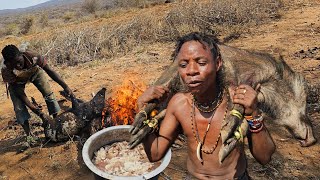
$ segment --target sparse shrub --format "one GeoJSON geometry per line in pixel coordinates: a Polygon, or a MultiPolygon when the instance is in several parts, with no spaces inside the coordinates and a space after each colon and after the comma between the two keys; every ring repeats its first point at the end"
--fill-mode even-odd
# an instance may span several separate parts
{"type": "Polygon", "coordinates": [[[104,12],[100,14],[100,17],[103,18],[109,18],[114,17],[120,14],[123,14],[129,11],[130,10],[120,9],[110,9],[106,11],[102,11],[104,12]]]}
{"type": "Polygon", "coordinates": [[[112,0],[114,1],[109,1],[109,3],[105,6],[107,10],[108,9],[112,7],[126,7],[124,8],[137,7],[142,8],[147,7],[154,6],[156,5],[165,3],[165,0],[132,0],[128,1],[122,0],[112,0]]]}
{"type": "Polygon", "coordinates": [[[18,25],[15,23],[9,23],[11,24],[7,24],[5,27],[4,31],[4,35],[17,35],[19,32],[20,31],[18,25]]]}
{"type": "Polygon", "coordinates": [[[32,16],[29,16],[25,17],[21,23],[21,33],[23,34],[27,34],[30,30],[34,23],[34,17],[32,16]]]}
{"type": "Polygon", "coordinates": [[[100,49],[98,45],[99,41],[100,32],[93,31],[89,28],[84,28],[77,31],[66,31],[56,30],[56,36],[52,36],[46,39],[47,40],[39,39],[31,42],[31,49],[38,49],[42,54],[46,55],[52,64],[58,64],[60,65],[65,64],[70,66],[74,66],[85,62],[92,61],[95,56],[100,54],[100,49]]]}
{"type": "Polygon", "coordinates": [[[4,37],[6,34],[5,33],[5,29],[4,28],[0,28],[0,38],[4,37]]]}
{"type": "Polygon", "coordinates": [[[87,12],[92,14],[96,12],[99,8],[99,4],[98,0],[85,0],[82,5],[82,8],[87,12]]]}
{"type": "Polygon", "coordinates": [[[177,8],[169,12],[166,18],[168,23],[168,27],[172,29],[171,31],[177,34],[172,36],[179,36],[185,33],[182,27],[188,27],[191,29],[196,26],[200,31],[213,34],[218,34],[222,32],[226,33],[226,29],[231,34],[235,33],[239,33],[239,30],[244,31],[250,26],[260,24],[267,21],[271,18],[278,17],[278,10],[281,6],[281,1],[277,0],[237,0],[239,1],[227,0],[222,1],[218,0],[214,0],[207,3],[190,3],[183,8],[177,8]],[[242,27],[242,30],[238,29],[242,27]]]}
{"type": "Polygon", "coordinates": [[[66,11],[62,17],[64,21],[64,22],[68,22],[73,19],[75,15],[74,14],[73,12],[67,11],[67,13],[66,11]]]}
{"type": "Polygon", "coordinates": [[[49,21],[48,14],[46,13],[42,13],[39,19],[39,23],[41,26],[42,27],[47,27],[49,25],[49,21]]]}
{"type": "Polygon", "coordinates": [[[57,171],[58,171],[62,169],[63,168],[63,164],[62,166],[61,162],[54,160],[53,160],[51,164],[48,166],[52,169],[50,170],[57,171]]]}
{"type": "Polygon", "coordinates": [[[40,49],[42,53],[46,54],[54,64],[65,64],[71,66],[98,59],[109,58],[125,54],[129,52],[136,47],[146,45],[157,42],[171,42],[176,40],[176,38],[192,31],[205,32],[214,35],[224,34],[226,40],[239,37],[243,32],[248,30],[251,27],[266,22],[271,19],[279,16],[278,10],[281,6],[281,0],[237,0],[239,1],[228,0],[222,1],[218,0],[214,0],[209,2],[206,1],[182,2],[168,12],[152,12],[158,14],[154,15],[149,11],[145,11],[132,18],[131,20],[121,21],[117,21],[98,26],[86,27],[81,29],[66,31],[56,30],[51,37],[44,40],[33,41],[33,46],[40,49]]]}

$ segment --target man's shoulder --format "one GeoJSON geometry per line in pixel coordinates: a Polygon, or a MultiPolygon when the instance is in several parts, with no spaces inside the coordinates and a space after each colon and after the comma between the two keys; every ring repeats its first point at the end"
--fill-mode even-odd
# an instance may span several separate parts
{"type": "Polygon", "coordinates": [[[179,105],[179,106],[184,104],[188,102],[189,100],[189,98],[188,93],[176,93],[171,99],[169,103],[169,104],[174,105],[179,105]]]}
{"type": "Polygon", "coordinates": [[[30,57],[31,58],[40,56],[38,55],[40,54],[32,50],[29,49],[27,50],[23,52],[21,52],[25,55],[30,57]]]}
{"type": "Polygon", "coordinates": [[[30,60],[34,63],[32,64],[35,64],[42,68],[47,64],[47,60],[46,58],[42,56],[38,53],[32,50],[29,50],[29,49],[25,52],[24,53],[29,59],[30,60]]]}

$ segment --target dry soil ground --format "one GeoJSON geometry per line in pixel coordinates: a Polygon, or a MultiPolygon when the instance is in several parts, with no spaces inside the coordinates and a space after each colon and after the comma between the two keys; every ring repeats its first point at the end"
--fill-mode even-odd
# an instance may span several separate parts
{"type": "MultiPolygon", "coordinates": [[[[5,86],[1,85],[0,91],[0,179],[93,179],[92,175],[83,162],[81,155],[82,141],[70,141],[62,143],[44,143],[40,146],[30,148],[22,152],[20,151],[24,137],[22,129],[18,126],[9,126],[14,119],[14,114],[11,100],[6,98],[5,86]]],[[[251,30],[247,34],[243,34],[240,38],[229,43],[234,46],[246,49],[262,51],[274,54],[282,54],[287,62],[294,70],[303,74],[310,83],[319,85],[320,69],[320,2],[314,2],[309,4],[296,2],[283,14],[281,19],[251,30]]],[[[106,87],[110,97],[115,87],[122,84],[125,79],[129,79],[135,82],[152,83],[170,63],[169,57],[174,44],[155,44],[147,48],[137,48],[129,55],[106,62],[92,62],[75,67],[59,67],[55,68],[63,77],[79,98],[89,101],[91,92],[97,91],[102,87],[106,87]]],[[[302,148],[283,127],[276,126],[271,122],[266,123],[277,146],[273,159],[268,165],[262,166],[255,162],[248,153],[249,173],[254,179],[320,179],[320,147],[319,143],[307,148],[302,148]]],[[[160,179],[182,179],[186,168],[185,164],[186,148],[183,144],[181,148],[173,148],[173,158],[167,169],[161,174],[160,179]]],[[[315,136],[320,140],[320,115],[318,111],[310,113],[314,127],[315,136]]],[[[43,104],[43,99],[38,91],[30,84],[27,88],[27,94],[34,97],[43,104]]],[[[57,92],[62,89],[52,81],[52,86],[59,100],[64,99],[57,92]]],[[[36,121],[35,117],[32,121],[36,121]]]]}

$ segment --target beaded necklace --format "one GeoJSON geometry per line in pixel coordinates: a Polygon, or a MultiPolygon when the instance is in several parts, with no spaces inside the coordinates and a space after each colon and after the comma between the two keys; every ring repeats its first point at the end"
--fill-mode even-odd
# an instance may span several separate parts
{"type": "MultiPolygon", "coordinates": [[[[191,119],[192,131],[195,139],[198,144],[198,148],[196,149],[200,148],[202,152],[203,152],[207,154],[212,154],[215,150],[218,144],[219,140],[221,136],[221,135],[220,131],[221,131],[222,127],[221,128],[219,132],[219,134],[216,141],[214,145],[211,149],[207,150],[206,150],[202,148],[205,142],[206,136],[210,128],[211,122],[213,117],[215,113],[216,112],[213,112],[207,126],[207,128],[204,135],[202,142],[201,140],[198,132],[197,123],[195,117],[195,103],[193,98],[192,100],[192,104],[191,119]],[[194,131],[194,127],[195,125],[195,129],[194,131]]],[[[228,108],[228,102],[227,100],[226,110],[224,114],[224,118],[223,121],[225,120],[228,108]]],[[[221,99],[221,100],[218,101],[217,107],[220,105],[223,99],[223,95],[221,99]]],[[[216,108],[215,109],[216,111],[216,108]]]]}
{"type": "Polygon", "coordinates": [[[195,103],[193,103],[197,108],[198,110],[202,112],[207,113],[215,111],[216,108],[218,107],[222,100],[222,95],[224,94],[223,91],[220,91],[217,97],[214,101],[207,103],[202,103],[198,102],[196,98],[193,95],[193,102],[195,103]]]}

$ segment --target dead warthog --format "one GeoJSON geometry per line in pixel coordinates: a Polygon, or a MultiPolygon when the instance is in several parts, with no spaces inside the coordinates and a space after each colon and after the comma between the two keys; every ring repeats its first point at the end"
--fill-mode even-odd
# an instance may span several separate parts
{"type": "Polygon", "coordinates": [[[93,99],[88,102],[84,102],[80,101],[74,97],[71,97],[72,104],[72,108],[60,114],[53,119],[45,114],[41,116],[43,123],[42,125],[44,129],[45,137],[50,139],[50,140],[55,142],[64,141],[68,140],[73,137],[83,133],[85,130],[89,134],[93,134],[97,130],[103,128],[96,125],[101,123],[101,118],[102,112],[105,106],[105,95],[106,89],[102,88],[93,98],[93,99]]]}
{"type": "MultiPolygon", "coordinates": [[[[223,62],[223,75],[224,87],[227,88],[231,85],[248,84],[255,88],[257,84],[261,84],[258,96],[258,108],[268,116],[275,122],[288,128],[296,138],[300,139],[301,146],[310,146],[316,142],[313,132],[309,116],[307,115],[306,102],[307,97],[306,82],[302,76],[294,72],[284,61],[282,57],[274,58],[267,54],[251,52],[228,46],[222,44],[218,44],[223,62]]],[[[178,66],[177,62],[173,62],[171,66],[165,71],[155,83],[155,85],[164,85],[168,86],[170,90],[168,98],[160,102],[156,101],[148,103],[143,110],[135,116],[135,120],[130,131],[133,136],[130,143],[133,148],[153,129],[143,123],[147,118],[150,119],[150,113],[156,108],[160,113],[155,117],[159,120],[163,119],[165,112],[161,113],[167,106],[169,100],[176,92],[184,90],[184,86],[179,77],[177,70],[178,66]],[[145,117],[145,111],[149,117],[145,117]]],[[[237,139],[233,136],[234,132],[243,120],[229,114],[226,119],[222,124],[221,136],[222,142],[222,146],[219,153],[220,163],[232,151],[235,146],[237,139]]],[[[242,113],[244,112],[243,107],[237,104],[230,104],[229,111],[233,108],[242,113]]]]}

